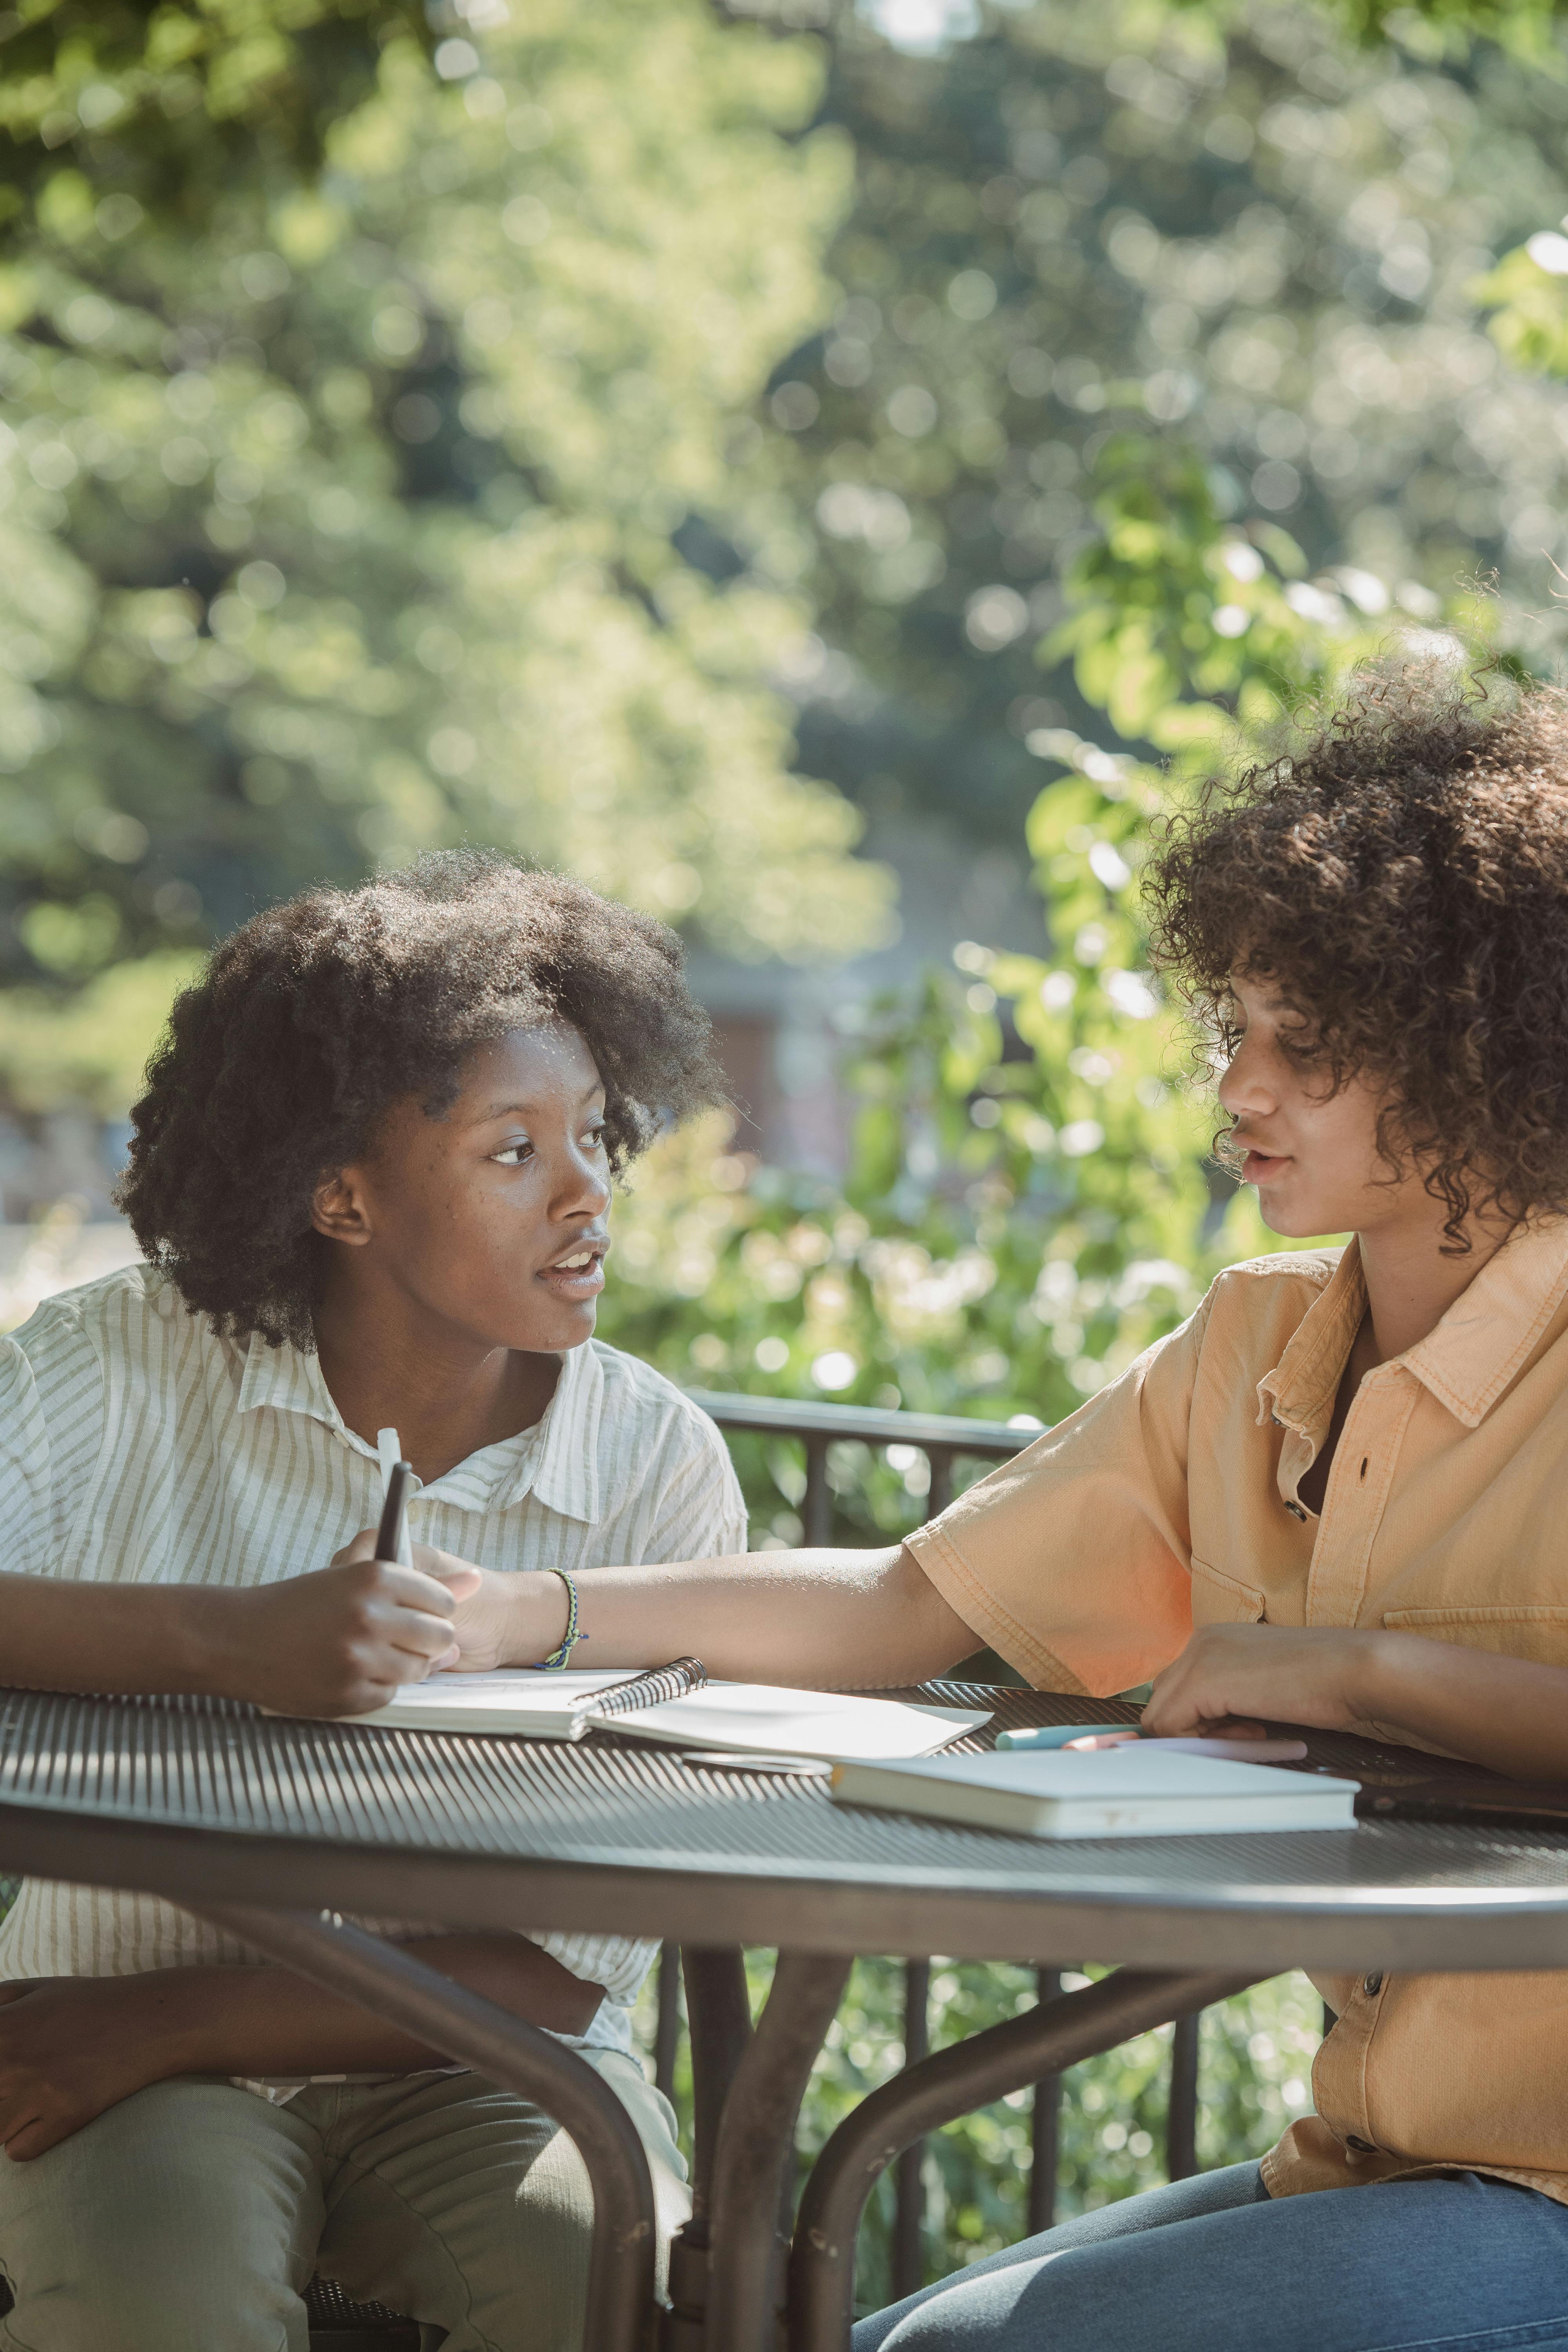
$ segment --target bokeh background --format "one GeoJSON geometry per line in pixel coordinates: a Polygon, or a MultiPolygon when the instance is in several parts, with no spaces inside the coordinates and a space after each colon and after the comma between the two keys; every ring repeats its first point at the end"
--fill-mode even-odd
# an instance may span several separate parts
{"type": "MultiPolygon", "coordinates": [[[[1556,670],[1568,440],[1568,60],[1551,5],[1317,0],[32,0],[0,26],[0,1322],[135,1254],[110,1202],[141,1067],[174,992],[214,939],[279,894],[472,840],[561,866],[679,926],[734,1084],[740,1113],[660,1144],[623,1203],[604,1332],[689,1384],[971,1413],[1027,1428],[1058,1420],[1189,1310],[1217,1265],[1271,1244],[1211,1159],[1187,1047],[1148,969],[1136,885],[1154,821],[1217,763],[1265,749],[1369,657],[1556,670]]],[[[1201,2156],[1215,2163],[1262,2149],[1309,2101],[1318,2004],[1289,1978],[1205,2021],[1201,2156]]],[[[1160,2178],[1164,2055],[1154,2035],[1068,2078],[1060,2190],[1068,2212],[1160,2178]]],[[[932,2273],[1019,2234],[1028,2116],[1007,2104],[939,2137],[929,2168],[932,2273]]],[[[894,1973],[863,1963],[811,2094],[808,2139],[899,2060],[894,1973]]],[[[840,1534],[871,1541],[921,1517],[922,1458],[845,1444],[830,1461],[840,1534]]],[[[800,1462],[761,1440],[737,1441],[757,1547],[799,1540],[800,1462]]],[[[1026,1972],[937,1966],[939,2040],[1033,1998],[1026,1972]]],[[[886,2287],[884,2206],[869,2222],[862,2299],[886,2287]]]]}

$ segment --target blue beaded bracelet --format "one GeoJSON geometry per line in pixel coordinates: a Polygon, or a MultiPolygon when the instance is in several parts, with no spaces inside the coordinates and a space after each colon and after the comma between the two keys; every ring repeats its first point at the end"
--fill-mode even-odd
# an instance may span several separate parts
{"type": "Polygon", "coordinates": [[[574,1578],[568,1572],[558,1568],[547,1571],[559,1577],[566,1588],[569,1600],[569,1616],[563,1640],[548,1655],[538,1663],[538,1670],[561,1671],[566,1666],[572,1650],[578,1642],[588,1638],[579,1633],[579,1598],[574,1578]]]}

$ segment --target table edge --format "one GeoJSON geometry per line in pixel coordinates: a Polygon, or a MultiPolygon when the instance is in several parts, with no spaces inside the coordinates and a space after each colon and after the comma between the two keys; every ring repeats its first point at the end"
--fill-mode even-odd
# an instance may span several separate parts
{"type": "Polygon", "coordinates": [[[0,1801],[0,1869],[74,1883],[132,1889],[178,1903],[237,1902],[294,1909],[331,1909],[437,1926],[542,1932],[549,1929],[847,1953],[1048,1961],[1084,1959],[1142,1966],[1231,1965],[1267,1975],[1300,1967],[1337,1973],[1375,1966],[1414,1972],[1568,1969],[1568,1878],[1561,1889],[1391,1891],[1347,1905],[1301,1895],[1288,1901],[1176,1895],[1155,1903],[1110,1888],[1084,1895],[812,1880],[808,1873],[758,1874],[562,1859],[445,1854],[163,1822],[136,1822],[8,1799],[0,1801]]]}

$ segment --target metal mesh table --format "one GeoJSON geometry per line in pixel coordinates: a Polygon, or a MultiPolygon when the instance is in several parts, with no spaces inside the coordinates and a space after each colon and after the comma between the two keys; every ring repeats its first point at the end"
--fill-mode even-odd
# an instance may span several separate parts
{"type": "MultiPolygon", "coordinates": [[[[576,1746],[269,1719],[233,1702],[101,1700],[16,1692],[0,1695],[0,1867],[143,1886],[203,1908],[233,1900],[414,1916],[449,1926],[564,1927],[813,1949],[1049,1959],[1068,1949],[1134,1963],[1473,1969],[1568,1965],[1568,1825],[1363,1821],[1354,1831],[1047,1843],[831,1804],[821,1783],[689,1768],[671,1750],[597,1734],[576,1746]]],[[[1084,1702],[939,1683],[923,1696],[995,1706],[998,1720],[1068,1720],[1084,1702]]],[[[1314,1759],[1342,1770],[1388,1750],[1313,1736],[1314,1759]]]]}
{"type": "MultiPolygon", "coordinates": [[[[342,1920],[346,1912],[472,1927],[618,1931],[709,1948],[753,1943],[781,1948],[773,1993],[753,2037],[739,2036],[703,2189],[709,2352],[757,2352],[780,2284],[773,2224],[799,2098],[856,1953],[1055,1960],[1065,1953],[1126,1964],[1120,1974],[912,2068],[866,2104],[864,2130],[826,2151],[804,2210],[792,2293],[792,2341],[823,2347],[844,2340],[853,2226],[869,2183],[902,2144],[950,2116],[1286,1967],[1440,1969],[1568,1967],[1568,1822],[1367,1820],[1339,1832],[1043,1843],[831,1804],[822,1783],[687,1767],[671,1750],[599,1734],[575,1746],[269,1719],[237,1704],[195,1699],[95,1699],[0,1693],[0,1869],[156,1892],[236,1929],[259,1948],[378,2010],[542,2104],[579,2142],[596,2192],[594,2352],[616,2352],[638,2340],[651,2296],[651,2191],[636,2137],[598,2078],[563,2047],[342,1920]]],[[[1070,1721],[1085,1702],[942,1683],[906,1696],[994,1706],[999,1721],[1070,1721]]],[[[1431,1761],[1351,1741],[1313,1738],[1311,1764],[1413,1785],[1431,1761]]],[[[1131,1717],[1131,1708],[1094,1702],[1095,1717],[1131,1717]]]]}

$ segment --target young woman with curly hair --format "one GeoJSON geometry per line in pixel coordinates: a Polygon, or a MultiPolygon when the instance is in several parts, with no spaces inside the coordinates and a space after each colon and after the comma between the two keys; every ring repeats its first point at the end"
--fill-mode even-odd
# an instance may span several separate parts
{"type": "MultiPolygon", "coordinates": [[[[1084,1406],[895,1549],[771,1554],[596,1575],[583,1607],[597,1661],[633,1664],[697,1646],[714,1673],[810,1681],[911,1684],[991,1643],[1038,1686],[1088,1696],[1154,1681],[1145,1723],[1167,1735],[1282,1720],[1374,1733],[1521,1775],[1568,1778],[1568,703],[1542,690],[1511,703],[1446,698],[1401,682],[1366,685],[1337,721],[1173,824],[1151,869],[1158,959],[1218,1054],[1226,1152],[1279,1235],[1352,1234],[1344,1248],[1305,1247],[1228,1269],[1189,1319],[1084,1406]]],[[[1568,1976],[1326,1979],[1336,2022],[1315,2067],[1316,2107],[1267,2157],[1098,2210],[862,2323],[856,2352],[1373,2352],[1568,2345],[1568,1976]]],[[[486,1577],[458,1606],[456,1638],[475,1666],[534,1654],[562,1630],[548,1579],[486,1577]]]]}
{"type": "MultiPolygon", "coordinates": [[[[47,1302],[0,1351],[0,1496],[10,1573],[0,1579],[7,1681],[81,1690],[214,1692],[304,1715],[359,1714],[456,1655],[454,1610],[481,1570],[392,1566],[338,1548],[380,1511],[379,1430],[393,1426],[423,1486],[409,1508],[414,1533],[502,1577],[528,1567],[556,1585],[607,1555],[647,1561],[744,1546],[745,1512],[718,1432],[657,1372],[593,1339],[614,1178],[666,1119],[720,1098],[722,1087],[670,933],[577,885],[496,860],[450,855],[352,892],[313,891],[244,925],[179,1001],[137,1111],[123,1202],[148,1262],[47,1302]]],[[[455,2352],[578,2352],[593,2200],[573,2147],[540,2111],[368,2015],[247,1956],[190,1916],[152,1897],[30,1882],[0,1929],[0,2269],[15,2297],[0,2343],[49,2352],[305,2352],[303,2287],[314,2267],[414,2316],[455,2352]]],[[[435,1966],[576,2045],[621,2096],[647,2150],[668,2235],[685,2206],[671,2115],[632,2056],[628,2013],[654,1948],[609,1937],[441,1935],[420,1946],[435,1966]]]]}

